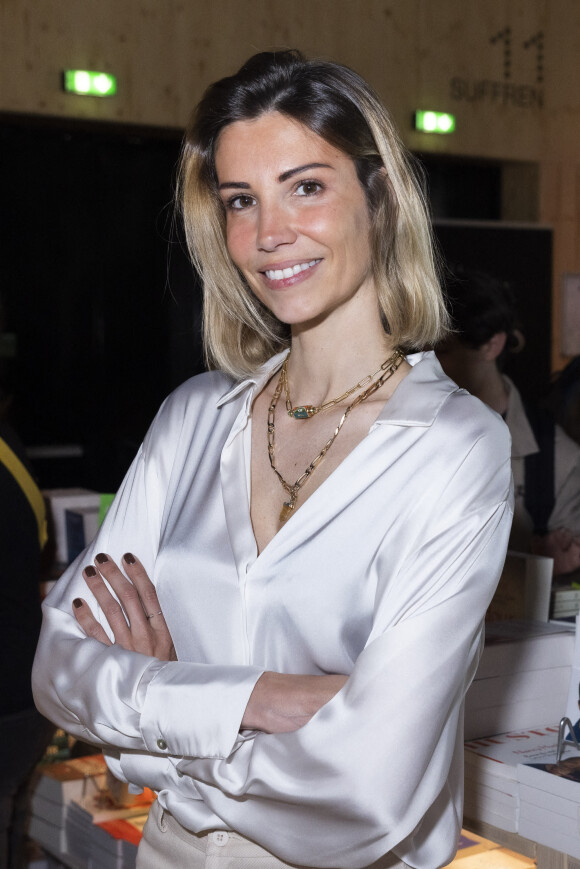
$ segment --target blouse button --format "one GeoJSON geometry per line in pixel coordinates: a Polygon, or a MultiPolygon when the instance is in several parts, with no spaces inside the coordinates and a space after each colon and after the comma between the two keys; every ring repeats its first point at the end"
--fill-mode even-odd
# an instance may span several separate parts
{"type": "Polygon", "coordinates": [[[167,744],[165,740],[161,738],[160,737],[157,741],[157,746],[160,750],[164,751],[168,748],[167,744]]]}

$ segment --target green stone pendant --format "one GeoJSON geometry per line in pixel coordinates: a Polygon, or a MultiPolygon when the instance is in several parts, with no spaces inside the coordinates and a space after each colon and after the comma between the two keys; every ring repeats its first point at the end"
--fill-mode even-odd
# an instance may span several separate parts
{"type": "Polygon", "coordinates": [[[308,405],[304,406],[299,406],[294,408],[290,411],[288,411],[288,415],[289,415],[295,419],[307,419],[313,416],[316,412],[315,407],[308,405]]]}

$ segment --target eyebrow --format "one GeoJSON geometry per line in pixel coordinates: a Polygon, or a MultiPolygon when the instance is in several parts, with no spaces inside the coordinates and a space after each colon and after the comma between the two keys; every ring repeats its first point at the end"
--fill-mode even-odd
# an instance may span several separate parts
{"type": "MultiPolygon", "coordinates": [[[[280,174],[277,179],[279,183],[282,183],[295,175],[308,170],[318,168],[325,168],[332,169],[333,167],[328,164],[314,162],[314,163],[307,164],[290,169],[280,174]]],[[[230,189],[250,189],[250,185],[245,182],[224,182],[219,185],[219,190],[230,189]]]]}
{"type": "Polygon", "coordinates": [[[333,167],[328,164],[314,162],[314,163],[307,164],[288,170],[280,175],[278,177],[278,182],[282,183],[290,178],[294,175],[310,169],[321,168],[327,168],[332,169],[333,167]]]}

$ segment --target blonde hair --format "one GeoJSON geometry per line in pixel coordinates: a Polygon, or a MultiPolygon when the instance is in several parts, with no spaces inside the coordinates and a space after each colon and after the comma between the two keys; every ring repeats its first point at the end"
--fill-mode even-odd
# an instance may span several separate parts
{"type": "Polygon", "coordinates": [[[447,315],[438,279],[430,222],[422,188],[407,153],[385,108],[367,83],[350,68],[331,62],[305,60],[297,50],[256,54],[236,74],[211,85],[197,107],[184,142],[180,166],[178,193],[189,251],[204,287],[204,342],[207,364],[241,378],[290,345],[290,331],[255,297],[227,252],[224,209],[218,193],[214,156],[219,134],[231,122],[256,118],[267,111],[278,111],[296,120],[351,157],[367,199],[371,221],[371,252],[380,316],[395,345],[405,349],[419,349],[437,342],[447,330],[447,315]]]}

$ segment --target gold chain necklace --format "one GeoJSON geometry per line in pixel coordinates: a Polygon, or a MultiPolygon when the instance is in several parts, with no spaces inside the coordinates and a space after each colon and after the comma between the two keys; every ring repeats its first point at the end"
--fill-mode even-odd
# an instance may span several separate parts
{"type": "Polygon", "coordinates": [[[374,373],[368,375],[341,395],[318,406],[306,405],[293,407],[290,395],[287,373],[287,367],[290,356],[289,352],[282,367],[281,377],[285,394],[285,399],[286,409],[289,416],[295,419],[308,419],[317,414],[330,408],[335,406],[354,393],[371,383],[377,375],[389,368],[396,357],[399,351],[395,351],[397,352],[387,359],[374,373]]]}
{"type": "Polygon", "coordinates": [[[398,348],[393,355],[378,370],[383,372],[379,378],[360,394],[354,400],[345,410],[334,432],[321,450],[294,484],[288,483],[283,477],[276,467],[274,459],[275,445],[275,410],[283,388],[285,380],[284,375],[287,358],[281,371],[275,391],[268,409],[267,436],[268,454],[271,467],[277,476],[282,486],[289,496],[289,500],[284,502],[279,517],[280,522],[285,523],[294,510],[300,490],[322,460],[338,435],[346,419],[352,410],[380,388],[397,370],[406,357],[398,348]]]}

